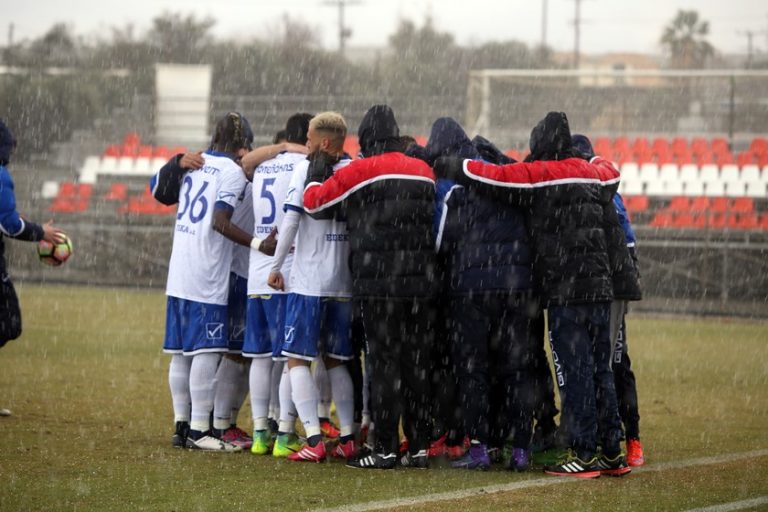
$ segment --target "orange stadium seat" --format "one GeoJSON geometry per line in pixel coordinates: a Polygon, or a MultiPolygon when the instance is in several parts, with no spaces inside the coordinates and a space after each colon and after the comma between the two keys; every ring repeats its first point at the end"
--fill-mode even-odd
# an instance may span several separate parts
{"type": "Polygon", "coordinates": [[[768,139],[762,138],[756,138],[751,141],[749,148],[750,151],[756,154],[763,154],[768,153],[768,139]]]}
{"type": "Polygon", "coordinates": [[[49,212],[62,213],[73,213],[86,211],[92,194],[92,185],[88,184],[76,184],[69,182],[65,182],[60,185],[59,191],[49,208],[49,212]]]}
{"type": "Polygon", "coordinates": [[[660,210],[655,214],[650,223],[650,226],[659,228],[663,228],[672,227],[673,225],[674,216],[671,212],[664,210],[660,210]]]}
{"type": "Polygon", "coordinates": [[[102,156],[109,157],[117,157],[121,156],[121,147],[118,145],[109,145],[105,150],[102,156]]]}
{"type": "Polygon", "coordinates": [[[123,183],[112,183],[109,190],[107,192],[104,197],[105,200],[110,201],[119,201],[121,202],[126,200],[128,195],[128,189],[127,184],[123,183]]]}
{"type": "Polygon", "coordinates": [[[348,155],[354,159],[358,158],[360,147],[358,142],[358,138],[355,136],[348,135],[345,140],[344,145],[344,150],[348,155]]]}

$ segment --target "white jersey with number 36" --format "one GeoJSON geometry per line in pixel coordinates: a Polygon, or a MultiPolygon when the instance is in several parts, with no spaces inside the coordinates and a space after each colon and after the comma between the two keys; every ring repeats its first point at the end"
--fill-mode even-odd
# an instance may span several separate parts
{"type": "Polygon", "coordinates": [[[229,276],[232,259],[233,243],[214,230],[212,224],[214,207],[219,201],[233,208],[241,201],[247,181],[241,168],[229,158],[220,154],[207,152],[202,155],[206,163],[201,169],[189,171],[184,177],[180,191],[166,291],[166,295],[203,303],[227,305],[229,276]]]}

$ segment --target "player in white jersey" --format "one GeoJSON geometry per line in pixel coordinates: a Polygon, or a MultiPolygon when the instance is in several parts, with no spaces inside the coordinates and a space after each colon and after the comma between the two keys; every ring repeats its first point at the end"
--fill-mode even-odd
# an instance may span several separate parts
{"type": "Polygon", "coordinates": [[[351,317],[351,278],[348,266],[349,244],[346,222],[337,219],[315,220],[303,213],[303,192],[309,165],[320,166],[332,173],[351,162],[343,158],[343,145],[347,129],[343,117],[337,113],[327,112],[318,115],[310,122],[308,136],[309,158],[294,170],[285,203],[286,214],[281,225],[274,263],[269,278],[269,285],[276,289],[285,290],[285,278],[280,270],[291,245],[295,241],[295,253],[288,283],[290,291],[287,306],[282,354],[288,357],[288,367],[293,400],[307,435],[307,442],[298,452],[288,456],[288,460],[322,462],[326,457],[326,449],[322,439],[318,415],[318,392],[310,371],[310,363],[321,354],[327,368],[341,429],[341,437],[332,455],[350,459],[356,452],[353,428],[353,411],[354,405],[352,381],[344,361],[353,358],[349,334],[351,317]]]}
{"type": "MultiPolygon", "coordinates": [[[[252,453],[261,455],[269,453],[272,448],[272,434],[277,434],[269,429],[270,401],[277,393],[285,359],[280,353],[280,341],[283,334],[287,293],[282,290],[273,290],[266,284],[273,262],[271,257],[254,252],[249,261],[247,313],[247,324],[243,354],[252,359],[249,379],[254,429],[252,453]]],[[[257,166],[252,173],[254,225],[254,236],[263,236],[272,232],[281,224],[284,214],[283,203],[295,168],[306,161],[306,151],[298,152],[283,152],[257,166]]],[[[283,457],[298,450],[301,446],[293,432],[296,414],[291,400],[280,404],[279,411],[283,418],[284,427],[273,451],[274,456],[283,457]]],[[[286,142],[306,145],[311,114],[299,113],[290,117],[286,124],[286,142]]],[[[283,267],[288,274],[294,256],[289,253],[285,259],[283,267]]]]}
{"type": "Polygon", "coordinates": [[[258,246],[260,241],[236,226],[231,220],[235,208],[242,198],[246,185],[245,175],[235,160],[247,152],[252,141],[252,133],[246,119],[233,111],[224,116],[217,124],[210,149],[202,155],[204,163],[200,169],[187,171],[183,176],[178,194],[178,206],[166,292],[168,297],[164,351],[173,354],[169,377],[177,422],[185,416],[183,399],[187,397],[191,404],[189,429],[185,446],[195,449],[231,452],[241,448],[211,436],[209,421],[213,406],[215,377],[221,354],[228,351],[228,327],[227,308],[230,266],[232,261],[233,242],[247,246],[258,246]]]}

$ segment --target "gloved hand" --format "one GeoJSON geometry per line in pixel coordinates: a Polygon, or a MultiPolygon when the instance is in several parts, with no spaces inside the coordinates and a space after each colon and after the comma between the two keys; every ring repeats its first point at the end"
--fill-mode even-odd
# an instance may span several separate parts
{"type": "Polygon", "coordinates": [[[320,151],[319,151],[308,155],[309,165],[305,186],[311,182],[322,183],[333,175],[333,166],[339,162],[339,157],[320,151]]]}

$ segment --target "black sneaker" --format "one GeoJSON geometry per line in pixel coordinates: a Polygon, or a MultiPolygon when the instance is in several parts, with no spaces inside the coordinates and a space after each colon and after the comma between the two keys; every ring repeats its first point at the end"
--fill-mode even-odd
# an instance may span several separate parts
{"type": "Polygon", "coordinates": [[[580,458],[570,449],[564,458],[552,465],[545,466],[544,471],[547,474],[559,476],[569,476],[581,478],[596,478],[600,477],[601,473],[596,455],[584,460],[580,458]]]}
{"type": "Polygon", "coordinates": [[[185,448],[190,426],[188,422],[180,422],[175,422],[175,432],[172,437],[172,446],[175,448],[185,448]]]}
{"type": "Polygon", "coordinates": [[[421,469],[428,469],[429,465],[427,450],[421,450],[415,454],[411,454],[410,452],[406,452],[406,454],[401,457],[400,462],[401,466],[406,467],[421,469]]]}
{"type": "Polygon", "coordinates": [[[608,458],[606,455],[602,454],[598,457],[598,465],[601,475],[620,477],[631,472],[631,468],[627,465],[625,457],[620,453],[614,458],[608,458]]]}
{"type": "Polygon", "coordinates": [[[369,453],[371,454],[356,457],[347,461],[346,466],[348,467],[364,469],[394,469],[397,463],[397,457],[395,453],[384,454],[374,453],[369,453]]]}

